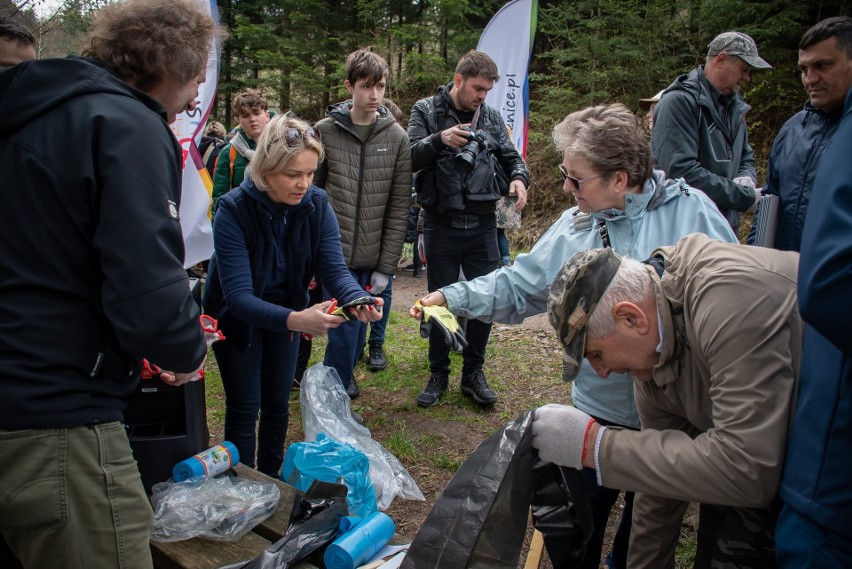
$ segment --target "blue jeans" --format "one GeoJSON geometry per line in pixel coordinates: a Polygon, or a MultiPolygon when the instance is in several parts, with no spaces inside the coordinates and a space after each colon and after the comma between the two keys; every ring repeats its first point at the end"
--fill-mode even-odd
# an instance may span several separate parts
{"type": "MultiPolygon", "coordinates": [[[[428,265],[427,278],[428,288],[430,292],[459,281],[459,270],[463,271],[466,279],[470,280],[497,270],[499,266],[499,255],[496,236],[496,225],[492,224],[470,229],[459,229],[440,225],[426,217],[424,221],[424,243],[428,265]]],[[[492,324],[473,319],[468,319],[465,335],[469,346],[463,350],[463,376],[482,369],[486,349],[492,324]]],[[[430,372],[448,375],[450,370],[449,349],[440,330],[433,326],[429,340],[430,372]]]]}
{"type": "MultiPolygon", "coordinates": [[[[355,365],[365,345],[367,325],[357,320],[351,320],[342,324],[336,328],[328,330],[328,340],[324,360],[324,365],[334,368],[337,372],[345,389],[348,388],[352,379],[355,365]]],[[[372,271],[368,271],[356,269],[350,269],[350,273],[362,288],[369,284],[372,271]]],[[[324,290],[325,299],[331,298],[328,291],[324,290]]]]}
{"type": "Polygon", "coordinates": [[[509,242],[504,229],[498,227],[497,232],[497,237],[498,247],[500,254],[500,265],[508,265],[511,261],[509,245],[509,242]]]}
{"type": "MultiPolygon", "coordinates": [[[[378,296],[384,300],[383,308],[383,315],[381,319],[370,324],[370,329],[369,344],[382,346],[385,339],[385,334],[390,313],[392,297],[392,288],[395,277],[391,276],[387,286],[383,292],[378,296]]],[[[356,353],[360,354],[360,351],[356,353]]]]}
{"type": "Polygon", "coordinates": [[[779,569],[808,569],[852,567],[852,541],[848,538],[814,523],[785,504],[777,522],[775,542],[777,560],[779,569]]]}
{"type": "Polygon", "coordinates": [[[293,383],[300,337],[298,332],[274,332],[254,327],[251,344],[244,352],[229,346],[227,341],[214,343],[213,347],[225,391],[225,438],[236,446],[240,454],[240,462],[255,468],[255,450],[257,446],[257,470],[277,479],[283,462],[289,415],[289,398],[293,383]],[[259,414],[259,425],[257,437],[254,433],[259,414]]]}

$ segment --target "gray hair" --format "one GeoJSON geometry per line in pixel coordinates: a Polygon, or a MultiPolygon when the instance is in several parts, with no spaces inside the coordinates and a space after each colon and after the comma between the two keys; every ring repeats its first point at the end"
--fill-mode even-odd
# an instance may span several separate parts
{"type": "Polygon", "coordinates": [[[247,172],[258,188],[267,192],[269,188],[265,180],[266,176],[284,171],[292,159],[301,152],[307,150],[317,152],[319,162],[324,158],[324,149],[322,144],[318,139],[305,133],[313,130],[309,123],[288,112],[288,113],[274,117],[264,128],[258,140],[255,156],[249,164],[247,172]],[[288,129],[297,129],[300,134],[300,139],[296,145],[290,145],[287,141],[286,136],[288,129]]]}
{"type": "Polygon", "coordinates": [[[586,159],[598,174],[607,180],[618,171],[626,171],[628,178],[629,186],[642,186],[651,176],[653,163],[647,135],[641,121],[622,103],[594,106],[570,114],[561,122],[554,127],[553,137],[557,152],[563,153],[576,153],[586,159]]]}
{"type": "Polygon", "coordinates": [[[621,265],[598,303],[587,324],[587,336],[596,339],[605,337],[615,333],[616,329],[614,315],[614,307],[619,303],[625,301],[643,305],[653,297],[653,283],[652,278],[644,264],[640,261],[624,257],[621,265]]]}

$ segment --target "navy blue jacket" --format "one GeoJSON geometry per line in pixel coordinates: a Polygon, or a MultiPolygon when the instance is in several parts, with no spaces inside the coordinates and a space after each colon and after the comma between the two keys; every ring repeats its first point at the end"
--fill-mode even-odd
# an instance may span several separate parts
{"type": "Polygon", "coordinates": [[[843,118],[830,146],[823,156],[814,184],[819,190],[814,193],[805,222],[799,267],[798,298],[803,320],[807,323],[797,405],[789,441],[784,474],[780,491],[785,503],[803,516],[852,540],[852,335],[848,324],[852,309],[852,162],[849,158],[849,150],[852,146],[852,91],[850,91],[843,118]]]}
{"type": "MultiPolygon", "coordinates": [[[[763,189],[764,194],[779,195],[780,203],[774,248],[781,250],[799,251],[805,218],[817,170],[822,156],[832,140],[843,112],[842,106],[828,114],[814,108],[808,102],[803,109],[785,123],[774,140],[768,163],[768,176],[763,189]]],[[[756,233],[756,226],[753,222],[747,243],[752,244],[756,233]]]]}
{"type": "Polygon", "coordinates": [[[70,428],[98,421],[122,421],[127,396],[136,390],[142,356],[165,369],[187,373],[197,369],[207,352],[184,266],[184,246],[178,212],[181,184],[181,150],[167,123],[163,105],[119,78],[112,70],[93,60],[72,57],[31,61],[0,70],[0,282],[0,429],[70,428]]]}
{"type": "Polygon", "coordinates": [[[308,305],[308,286],[314,274],[341,304],[367,294],[352,277],[343,258],[338,224],[325,191],[312,185],[297,207],[273,203],[247,176],[240,186],[220,198],[214,226],[214,245],[216,250],[211,260],[203,303],[205,313],[217,318],[229,344],[243,349],[250,344],[253,326],[273,331],[286,331],[289,313],[305,309],[308,305]],[[267,300],[272,293],[274,300],[267,300]]]}

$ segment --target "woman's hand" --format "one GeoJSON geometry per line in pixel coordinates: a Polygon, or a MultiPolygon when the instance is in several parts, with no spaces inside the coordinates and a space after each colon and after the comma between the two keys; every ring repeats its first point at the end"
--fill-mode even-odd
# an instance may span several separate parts
{"type": "Polygon", "coordinates": [[[376,305],[362,305],[355,307],[349,309],[350,317],[358,320],[364,323],[368,323],[380,320],[383,315],[382,307],[384,303],[383,298],[376,297],[376,305]]]}
{"type": "Polygon", "coordinates": [[[291,331],[297,331],[314,336],[325,335],[329,329],[335,328],[347,320],[341,316],[335,316],[327,313],[329,308],[333,305],[331,301],[324,301],[324,302],[313,305],[301,311],[292,311],[288,317],[287,326],[291,331]]]}
{"type": "MultiPolygon", "coordinates": [[[[438,305],[446,307],[447,305],[445,296],[439,290],[434,292],[430,293],[417,301],[422,306],[431,306],[438,305]]],[[[417,303],[411,307],[409,312],[410,316],[418,320],[422,318],[422,311],[418,308],[417,303]]]]}

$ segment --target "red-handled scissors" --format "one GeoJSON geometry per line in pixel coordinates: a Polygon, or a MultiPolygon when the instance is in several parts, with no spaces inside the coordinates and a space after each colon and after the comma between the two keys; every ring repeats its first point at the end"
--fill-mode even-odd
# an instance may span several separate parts
{"type": "Polygon", "coordinates": [[[218,328],[218,321],[211,316],[204,314],[199,317],[199,320],[202,328],[205,333],[215,334],[219,340],[224,340],[226,339],[224,335],[218,328]]]}

